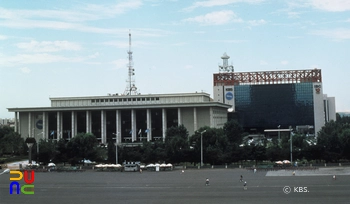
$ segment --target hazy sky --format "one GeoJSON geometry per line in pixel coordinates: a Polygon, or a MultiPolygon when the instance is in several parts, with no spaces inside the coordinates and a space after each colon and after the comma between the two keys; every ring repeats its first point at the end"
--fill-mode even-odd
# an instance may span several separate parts
{"type": "Polygon", "coordinates": [[[13,118],[15,114],[7,112],[7,108],[24,107],[50,107],[50,97],[76,96],[97,96],[124,92],[127,78],[128,42],[128,33],[131,32],[136,85],[142,94],[157,93],[183,93],[204,91],[212,95],[213,73],[218,72],[218,65],[222,63],[221,57],[225,51],[230,57],[229,62],[233,64],[236,72],[309,69],[322,68],[323,92],[336,98],[336,111],[350,111],[350,65],[350,0],[207,0],[201,1],[179,0],[142,0],[120,1],[105,0],[93,1],[17,0],[0,2],[0,118],[13,118]]]}

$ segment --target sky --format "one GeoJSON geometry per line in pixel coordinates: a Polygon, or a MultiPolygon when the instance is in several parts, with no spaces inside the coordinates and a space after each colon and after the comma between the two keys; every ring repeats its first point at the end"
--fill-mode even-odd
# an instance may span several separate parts
{"type": "Polygon", "coordinates": [[[99,96],[124,92],[127,85],[128,73],[128,53],[129,48],[128,35],[130,31],[132,40],[133,63],[135,71],[135,84],[141,94],[183,93],[204,92],[213,94],[213,73],[219,72],[218,66],[222,64],[221,56],[226,52],[230,57],[229,64],[233,64],[235,72],[288,70],[311,69],[317,68],[322,69],[323,93],[335,98],[337,112],[350,112],[350,69],[350,1],[346,0],[201,0],[197,1],[185,0],[133,0],[129,1],[101,0],[96,1],[26,0],[6,1],[0,0],[0,118],[14,118],[14,113],[8,112],[7,108],[42,107],[50,107],[50,97],[99,96]]]}

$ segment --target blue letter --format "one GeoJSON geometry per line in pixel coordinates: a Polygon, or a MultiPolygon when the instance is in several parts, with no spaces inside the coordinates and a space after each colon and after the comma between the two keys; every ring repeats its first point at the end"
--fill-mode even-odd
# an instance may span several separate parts
{"type": "Polygon", "coordinates": [[[19,192],[20,188],[20,184],[18,182],[14,181],[10,183],[10,194],[13,194],[13,185],[16,185],[16,190],[17,194],[20,194],[20,190],[19,192]]]}

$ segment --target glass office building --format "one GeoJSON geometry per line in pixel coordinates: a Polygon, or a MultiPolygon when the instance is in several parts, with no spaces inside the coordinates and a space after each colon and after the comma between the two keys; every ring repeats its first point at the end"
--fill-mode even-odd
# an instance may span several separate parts
{"type": "Polygon", "coordinates": [[[314,126],[314,111],[313,88],[312,83],[300,83],[298,84],[254,85],[242,85],[234,86],[235,111],[239,122],[246,130],[248,132],[252,129],[257,129],[258,132],[262,132],[265,129],[273,129],[280,125],[284,127],[304,125],[314,126]]]}

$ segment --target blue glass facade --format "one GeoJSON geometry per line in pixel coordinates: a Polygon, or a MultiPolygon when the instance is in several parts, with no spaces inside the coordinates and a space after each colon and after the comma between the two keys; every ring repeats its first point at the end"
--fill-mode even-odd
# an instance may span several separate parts
{"type": "Polygon", "coordinates": [[[294,83],[292,84],[281,84],[259,85],[238,85],[234,86],[235,104],[235,110],[240,124],[244,127],[245,131],[250,132],[251,129],[255,129],[260,132],[266,129],[276,129],[279,124],[283,128],[287,128],[290,126],[294,127],[298,125],[314,125],[314,112],[313,89],[313,83],[294,83]]]}

